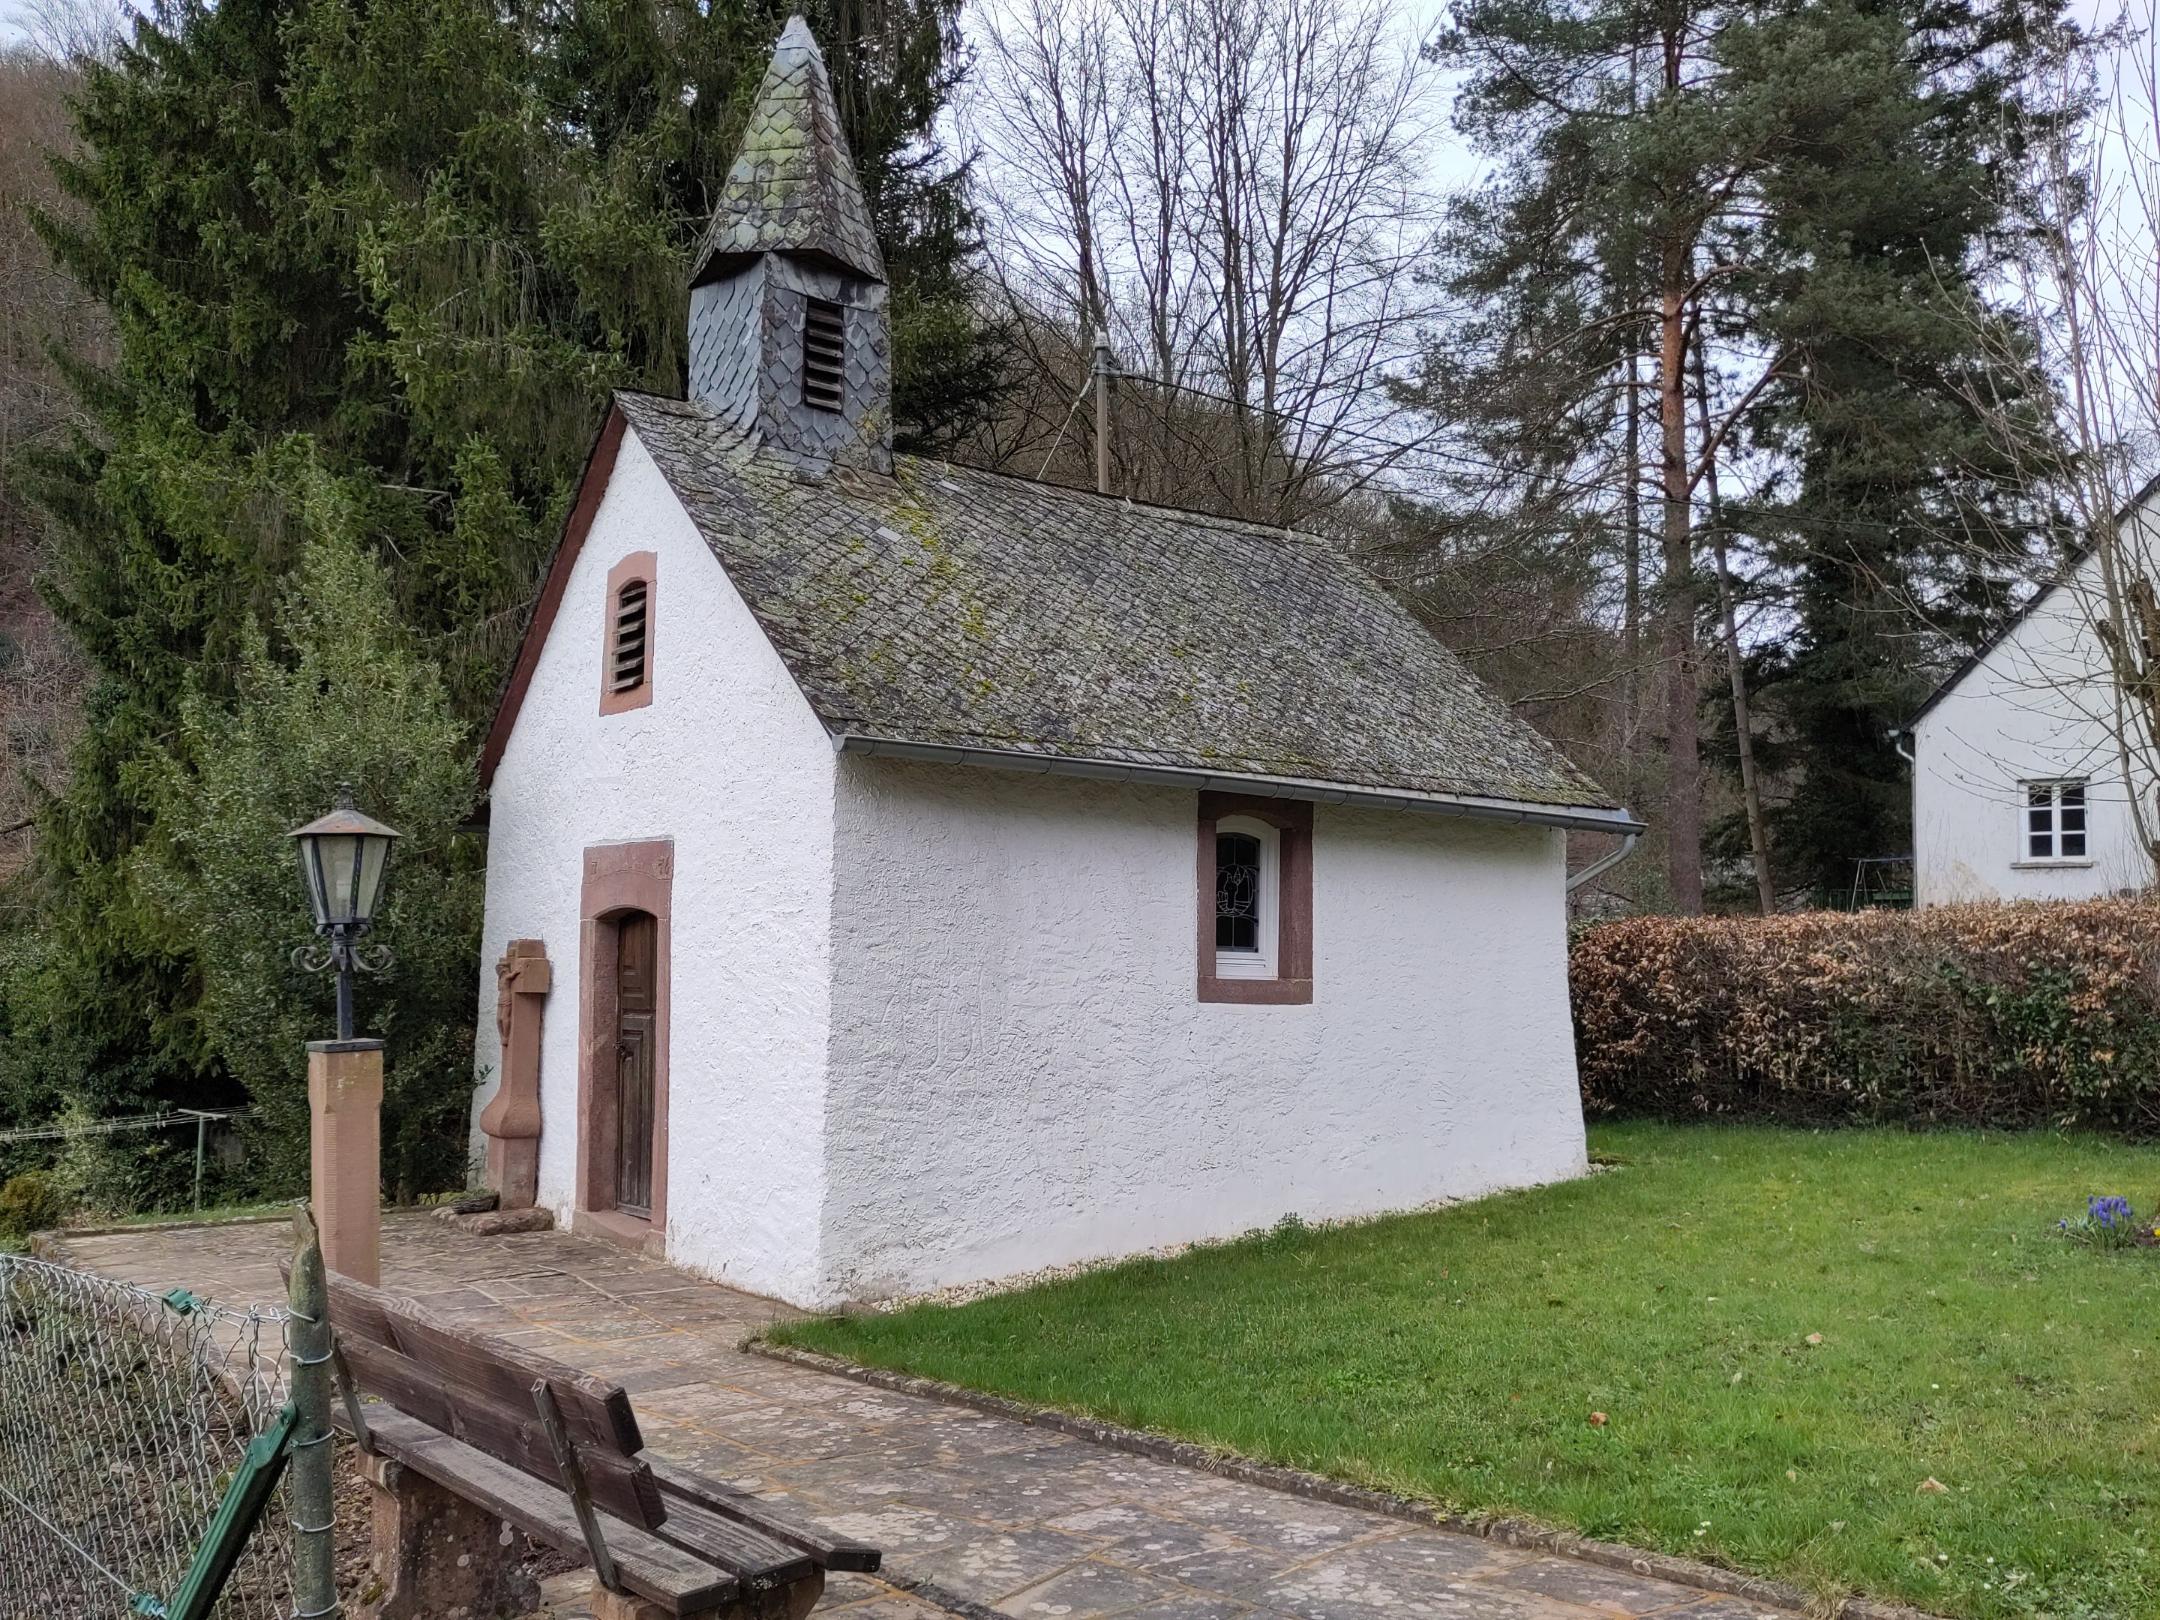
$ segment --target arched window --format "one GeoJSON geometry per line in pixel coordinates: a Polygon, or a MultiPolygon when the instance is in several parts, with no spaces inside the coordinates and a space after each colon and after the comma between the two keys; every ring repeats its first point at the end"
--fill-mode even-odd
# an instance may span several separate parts
{"type": "Polygon", "coordinates": [[[1305,801],[1213,792],[1200,794],[1200,1000],[1283,1007],[1308,1005],[1313,999],[1313,806],[1305,801]]]}
{"type": "Polygon", "coordinates": [[[610,573],[607,584],[600,712],[610,714],[644,706],[651,702],[653,678],[653,616],[656,574],[654,553],[641,551],[623,559],[610,573]]]}
{"type": "Polygon", "coordinates": [[[1234,815],[1216,822],[1215,840],[1216,976],[1223,978],[1267,979],[1276,977],[1280,948],[1281,840],[1279,830],[1254,818],[1234,815]]]}

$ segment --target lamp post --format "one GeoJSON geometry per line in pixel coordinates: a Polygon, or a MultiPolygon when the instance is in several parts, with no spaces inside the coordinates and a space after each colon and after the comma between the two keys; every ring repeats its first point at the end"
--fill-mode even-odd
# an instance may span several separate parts
{"type": "Polygon", "coordinates": [[[292,960],[305,971],[337,971],[337,1039],[309,1043],[311,1202],[326,1268],[373,1286],[380,1282],[380,1110],[383,1092],[382,1042],[353,1037],[352,975],[357,971],[381,972],[392,960],[386,947],[363,943],[374,922],[396,831],[356,810],[350,788],[341,784],[333,811],[291,833],[321,944],[296,948],[292,960]]]}
{"type": "Polygon", "coordinates": [[[391,964],[387,947],[361,943],[372,928],[392,847],[399,833],[356,809],[350,787],[341,783],[332,812],[292,831],[316,929],[327,943],[296,948],[292,959],[306,972],[334,968],[337,974],[337,1037],[341,1042],[353,1039],[352,977],[355,971],[381,972],[391,964]]]}

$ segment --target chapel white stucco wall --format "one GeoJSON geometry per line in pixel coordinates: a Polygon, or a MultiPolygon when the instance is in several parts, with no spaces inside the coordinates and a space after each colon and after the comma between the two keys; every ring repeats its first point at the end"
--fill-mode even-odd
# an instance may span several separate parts
{"type": "Polygon", "coordinates": [[[1399,812],[1316,807],[1314,838],[1314,1003],[1303,1007],[1202,1004],[1196,1000],[1196,795],[1189,791],[850,757],[839,762],[831,1047],[820,1303],[875,1297],[1242,1231],[1294,1212],[1309,1219],[1370,1213],[1577,1175],[1586,1163],[1566,982],[1563,834],[1399,812]]]}
{"type": "Polygon", "coordinates": [[[493,782],[477,1047],[478,1109],[492,1096],[498,1062],[494,965],[510,938],[541,938],[555,967],[543,1034],[540,1199],[568,1225],[574,1200],[577,1120],[580,906],[584,851],[595,844],[673,838],[667,1257],[752,1291],[798,1296],[819,1266],[819,1221],[824,1196],[823,1087],[829,1009],[834,757],[829,740],[748,610],[632,432],[626,431],[610,481],[569,581],[493,782]],[[652,616],[653,700],[647,708],[599,714],[607,574],[627,554],[656,553],[652,616]]]}
{"type": "MultiPolygon", "coordinates": [[[[2151,863],[2141,851],[2130,809],[2113,708],[2114,687],[2094,625],[2102,601],[2096,560],[2090,558],[2073,576],[2038,602],[1913,728],[1913,825],[1916,901],[1920,906],[1984,900],[2089,898],[2144,887],[2152,881],[2151,863]],[[2023,858],[2024,782],[2087,778],[2088,860],[2036,864],[2023,858]]],[[[2131,521],[2150,523],[2150,513],[2141,510],[2131,521]]],[[[2152,804],[2152,783],[2140,788],[2152,804]]]]}

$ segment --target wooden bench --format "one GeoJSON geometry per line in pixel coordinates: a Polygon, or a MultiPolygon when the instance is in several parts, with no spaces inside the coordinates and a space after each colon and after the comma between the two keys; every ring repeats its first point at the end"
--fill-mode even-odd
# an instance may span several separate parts
{"type": "Polygon", "coordinates": [[[590,1558],[598,1577],[595,1620],[653,1620],[679,1616],[734,1620],[798,1620],[816,1605],[829,1570],[876,1571],[881,1562],[877,1549],[833,1537],[747,1492],[646,1455],[636,1418],[623,1389],[506,1342],[460,1329],[403,1300],[334,1275],[329,1290],[347,1426],[369,1453],[377,1585],[363,1611],[385,1620],[463,1613],[474,1620],[529,1611],[538,1596],[518,1567],[510,1524],[567,1553],[590,1558]]]}

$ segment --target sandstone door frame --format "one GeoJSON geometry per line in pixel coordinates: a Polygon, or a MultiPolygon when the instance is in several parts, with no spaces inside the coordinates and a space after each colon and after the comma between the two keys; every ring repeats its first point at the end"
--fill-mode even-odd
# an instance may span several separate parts
{"type": "Polygon", "coordinates": [[[671,838],[589,846],[584,852],[580,907],[578,1131],[575,1228],[659,1253],[664,1251],[668,1181],[669,1012],[671,993],[671,906],[674,852],[671,838]],[[617,979],[621,922],[637,912],[651,916],[655,927],[652,1211],[646,1219],[616,1208],[617,1142],[617,979]]]}

